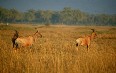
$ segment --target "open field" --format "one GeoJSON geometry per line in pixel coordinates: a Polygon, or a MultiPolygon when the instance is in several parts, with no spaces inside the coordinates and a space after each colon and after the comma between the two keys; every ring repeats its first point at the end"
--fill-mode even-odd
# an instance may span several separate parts
{"type": "Polygon", "coordinates": [[[8,26],[4,25],[0,25],[0,73],[116,73],[116,27],[96,26],[51,26],[47,27],[27,25],[10,25],[8,26]],[[15,30],[17,30],[19,32],[19,36],[28,36],[33,34],[36,32],[35,27],[40,31],[43,36],[42,38],[38,38],[37,42],[36,42],[32,48],[27,47],[21,48],[16,51],[12,48],[12,44],[11,39],[15,30]],[[78,37],[85,36],[91,34],[91,28],[93,28],[95,29],[97,34],[97,38],[91,41],[91,44],[89,48],[89,51],[87,51],[86,46],[81,46],[77,47],[79,48],[78,52],[76,49],[76,40],[78,37]]]}

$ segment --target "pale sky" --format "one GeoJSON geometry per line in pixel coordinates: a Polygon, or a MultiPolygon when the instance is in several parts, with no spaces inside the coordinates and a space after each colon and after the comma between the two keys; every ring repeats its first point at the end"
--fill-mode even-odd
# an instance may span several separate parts
{"type": "Polygon", "coordinates": [[[116,14],[116,0],[0,0],[0,6],[5,7],[3,8],[7,8],[9,9],[14,8],[20,11],[25,11],[31,9],[38,10],[42,9],[47,10],[61,10],[65,7],[70,7],[74,9],[78,9],[85,12],[92,13],[103,13],[112,14],[116,14]]]}

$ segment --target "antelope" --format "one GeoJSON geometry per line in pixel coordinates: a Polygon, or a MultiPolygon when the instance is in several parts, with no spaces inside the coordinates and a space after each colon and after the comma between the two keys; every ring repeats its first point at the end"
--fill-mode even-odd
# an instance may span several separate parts
{"type": "MultiPolygon", "coordinates": [[[[15,40],[19,37],[18,32],[16,29],[15,32],[12,38],[13,47],[14,49],[15,44],[15,40]]],[[[16,44],[16,46],[17,46],[17,45],[16,44]]]]}
{"type": "Polygon", "coordinates": [[[36,43],[36,39],[40,36],[41,38],[42,36],[38,30],[35,32],[36,33],[31,36],[25,37],[18,37],[15,41],[16,48],[20,47],[18,46],[20,45],[22,47],[32,46],[34,43],[35,41],[36,43]]]}
{"type": "MultiPolygon", "coordinates": [[[[94,39],[97,35],[94,30],[95,29],[90,29],[93,31],[91,35],[83,37],[78,38],[76,41],[76,43],[77,41],[76,46],[82,45],[83,47],[84,45],[87,46],[87,52],[89,47],[89,46],[92,39],[94,39]]],[[[77,49],[78,51],[78,48],[77,49]]]]}

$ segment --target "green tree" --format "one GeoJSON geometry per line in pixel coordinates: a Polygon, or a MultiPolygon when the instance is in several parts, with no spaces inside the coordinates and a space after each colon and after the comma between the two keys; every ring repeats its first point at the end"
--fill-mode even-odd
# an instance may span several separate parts
{"type": "Polygon", "coordinates": [[[31,9],[29,10],[27,11],[29,12],[25,12],[24,17],[25,20],[29,22],[33,22],[35,19],[35,10],[31,9]]]}
{"type": "Polygon", "coordinates": [[[95,18],[94,22],[97,24],[101,25],[105,25],[109,24],[110,16],[106,14],[99,14],[95,16],[95,18]]]}
{"type": "Polygon", "coordinates": [[[35,21],[40,23],[44,22],[43,21],[41,14],[41,11],[43,10],[39,10],[35,12],[35,21]]]}
{"type": "Polygon", "coordinates": [[[13,22],[20,21],[22,19],[22,15],[21,12],[17,11],[19,10],[14,9],[10,9],[10,11],[11,15],[10,13],[11,17],[10,20],[13,22]]]}
{"type": "Polygon", "coordinates": [[[8,22],[11,18],[11,14],[9,10],[4,8],[0,7],[0,21],[3,22],[8,22]]]}
{"type": "Polygon", "coordinates": [[[44,10],[46,11],[41,11],[40,16],[41,14],[41,18],[43,19],[44,22],[45,20],[45,24],[50,24],[51,23],[52,11],[48,10],[44,10]]]}
{"type": "Polygon", "coordinates": [[[56,12],[53,12],[51,20],[51,22],[55,24],[56,23],[60,23],[60,12],[56,11],[58,12],[54,11],[56,12]]]}
{"type": "Polygon", "coordinates": [[[72,14],[73,10],[69,7],[65,7],[60,13],[60,21],[64,24],[70,24],[72,20],[72,16],[74,16],[72,14]]]}

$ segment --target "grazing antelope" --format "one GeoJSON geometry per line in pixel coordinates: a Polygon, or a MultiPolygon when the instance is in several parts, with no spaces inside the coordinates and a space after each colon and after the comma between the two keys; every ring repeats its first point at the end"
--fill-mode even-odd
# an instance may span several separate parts
{"type": "MultiPolygon", "coordinates": [[[[82,37],[77,39],[76,42],[77,42],[76,46],[83,45],[87,46],[87,50],[88,52],[88,48],[92,39],[93,39],[97,36],[94,30],[95,29],[90,29],[93,31],[91,35],[89,36],[82,37]]],[[[77,49],[78,51],[78,48],[77,49]]]]}
{"type": "MultiPolygon", "coordinates": [[[[15,43],[16,38],[17,39],[19,35],[18,36],[18,31],[16,29],[15,32],[12,38],[13,47],[14,49],[15,43]]],[[[16,46],[17,46],[17,45],[16,44],[16,46]]]]}
{"type": "Polygon", "coordinates": [[[18,48],[19,44],[21,47],[31,46],[35,43],[33,42],[36,42],[36,40],[39,36],[42,37],[42,36],[38,30],[34,35],[26,37],[18,37],[15,41],[16,48],[18,48]]]}

